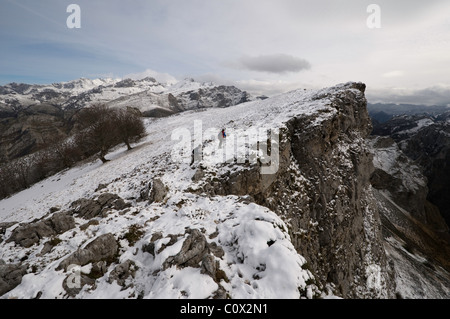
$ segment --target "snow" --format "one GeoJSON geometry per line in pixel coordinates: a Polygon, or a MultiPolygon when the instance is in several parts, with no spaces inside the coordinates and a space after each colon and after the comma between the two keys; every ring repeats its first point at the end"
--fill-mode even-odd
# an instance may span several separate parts
{"type": "Polygon", "coordinates": [[[421,130],[426,127],[434,124],[434,122],[432,119],[428,118],[422,118],[424,119],[417,120],[416,123],[417,126],[408,130],[404,130],[399,133],[403,134],[411,134],[419,132],[421,130]]]}
{"type": "Polygon", "coordinates": [[[184,297],[182,296],[188,296],[193,299],[205,299],[212,295],[214,291],[218,289],[218,285],[214,282],[212,278],[206,275],[201,274],[199,269],[189,267],[184,269],[178,270],[173,266],[162,273],[152,287],[152,291],[144,298],[153,299],[179,299],[184,297]]]}
{"type": "Polygon", "coordinates": [[[449,275],[447,271],[440,267],[435,267],[433,275],[429,277],[425,275],[430,270],[426,268],[427,259],[421,256],[416,253],[412,253],[405,248],[405,242],[397,237],[390,237],[385,241],[389,244],[385,247],[388,256],[394,265],[396,286],[396,291],[403,299],[446,299],[450,294],[450,287],[439,280],[439,277],[445,278],[449,275]]]}
{"type": "MultiPolygon", "coordinates": [[[[184,93],[201,89],[211,89],[219,85],[209,82],[197,82],[192,79],[187,79],[174,83],[159,83],[150,78],[146,78],[133,81],[131,86],[125,86],[117,85],[123,79],[104,78],[106,79],[91,79],[81,78],[70,82],[55,83],[47,85],[32,85],[21,94],[13,90],[10,84],[4,86],[3,90],[10,92],[6,94],[0,94],[0,104],[3,108],[9,105],[14,101],[23,107],[39,104],[43,101],[57,105],[61,105],[63,109],[67,107],[66,102],[71,106],[74,101],[68,98],[78,100],[78,107],[95,103],[107,103],[112,106],[117,107],[130,106],[137,107],[143,112],[157,108],[161,108],[170,109],[168,101],[168,94],[172,94],[177,96],[184,93]],[[58,97],[53,97],[48,100],[42,97],[38,97],[39,93],[46,92],[58,92],[58,97]]],[[[194,108],[197,102],[186,99],[184,104],[189,103],[193,104],[188,108],[194,108]]]]}
{"type": "MultiPolygon", "coordinates": [[[[28,222],[46,215],[53,206],[67,211],[72,202],[81,198],[91,198],[105,192],[114,193],[133,204],[132,208],[124,211],[114,211],[85,230],[79,228],[88,221],[76,217],[76,228],[59,236],[62,242],[45,255],[39,254],[47,240],[26,249],[4,242],[0,244],[0,258],[9,263],[16,263],[26,255],[28,264],[36,266],[37,272],[25,275],[21,284],[1,298],[34,298],[39,291],[43,292],[42,298],[68,298],[61,283],[68,274],[55,270],[64,257],[101,234],[112,233],[121,243],[120,262],[132,260],[138,268],[133,279],[133,287],[124,289],[115,283],[108,283],[107,279],[115,264],[109,266],[107,275],[97,279],[96,290],[86,285],[76,298],[136,298],[139,294],[145,298],[208,298],[217,290],[218,284],[210,277],[201,273],[200,268],[169,268],[162,271],[162,263],[170,256],[177,254],[187,236],[185,232],[187,228],[198,229],[203,232],[209,243],[215,242],[225,250],[223,258],[215,257],[228,280],[223,279],[220,283],[232,298],[300,298],[300,291],[306,291],[311,298],[313,289],[307,282],[314,279],[313,275],[303,267],[306,261],[295,249],[290,240],[286,223],[273,212],[266,208],[252,203],[245,203],[235,196],[221,196],[207,197],[186,192],[188,187],[196,187],[191,179],[196,169],[183,162],[174,161],[170,153],[178,141],[172,140],[172,132],[184,128],[189,142],[194,142],[196,125],[201,121],[200,137],[206,149],[213,147],[219,142],[203,133],[208,131],[217,132],[224,126],[238,136],[249,127],[266,130],[283,128],[285,122],[294,116],[314,115],[322,109],[322,120],[336,110],[328,106],[328,99],[318,100],[312,98],[318,94],[328,94],[340,87],[317,92],[297,90],[262,101],[249,102],[224,109],[211,109],[200,111],[190,111],[160,119],[146,119],[147,137],[130,151],[120,145],[106,157],[112,160],[104,165],[95,160],[62,172],[0,202],[0,222],[12,221],[28,222]],[[169,188],[169,195],[163,203],[151,203],[135,201],[143,187],[156,177],[160,178],[169,188]],[[119,240],[133,224],[143,226],[144,236],[131,248],[126,240],[119,240]],[[165,248],[154,256],[139,250],[158,231],[164,236],[155,242],[155,251],[165,248]],[[177,241],[173,245],[166,247],[169,235],[177,235],[177,241]],[[99,184],[106,184],[106,188],[96,191],[99,184]]],[[[212,171],[242,169],[239,165],[228,165],[222,162],[210,162],[206,157],[202,163],[212,171]]],[[[236,151],[244,154],[253,145],[239,144],[236,151]]],[[[6,231],[4,238],[8,238],[16,225],[6,231]]],[[[317,117],[316,126],[322,121],[317,117]]]]}
{"type": "Polygon", "coordinates": [[[183,80],[173,84],[169,86],[167,90],[171,93],[175,95],[191,91],[197,91],[202,88],[211,88],[217,85],[211,82],[197,82],[193,79],[191,78],[187,78],[183,80]]]}
{"type": "Polygon", "coordinates": [[[420,168],[416,165],[403,154],[396,143],[394,143],[390,146],[381,148],[382,147],[373,148],[379,138],[377,138],[367,143],[372,146],[372,151],[374,155],[373,162],[375,168],[380,169],[392,176],[401,180],[403,188],[415,192],[421,187],[426,187],[427,183],[426,179],[422,174],[420,168]]]}

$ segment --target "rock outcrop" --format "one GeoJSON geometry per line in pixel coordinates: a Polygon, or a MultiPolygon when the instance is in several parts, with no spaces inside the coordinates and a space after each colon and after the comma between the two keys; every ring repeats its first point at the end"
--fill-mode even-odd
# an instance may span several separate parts
{"type": "Polygon", "coordinates": [[[109,233],[100,236],[95,239],[86,245],[86,247],[78,249],[78,250],[61,262],[56,270],[63,269],[67,270],[67,267],[71,265],[76,265],[83,266],[90,263],[94,263],[104,261],[109,263],[113,260],[116,255],[118,251],[118,245],[116,240],[113,234],[109,233]]]}
{"type": "Polygon", "coordinates": [[[35,244],[39,242],[41,238],[54,236],[65,232],[75,227],[75,222],[74,218],[65,212],[60,212],[62,213],[57,213],[47,219],[26,224],[17,227],[13,231],[7,242],[15,242],[23,247],[28,248],[35,244]]]}
{"type": "Polygon", "coordinates": [[[120,210],[130,206],[124,200],[117,195],[108,193],[104,193],[95,198],[91,199],[87,199],[83,198],[76,201],[71,204],[71,206],[73,209],[73,214],[79,217],[86,219],[91,219],[98,216],[104,217],[113,210],[120,210]]]}
{"type": "Polygon", "coordinates": [[[388,137],[372,137],[368,143],[373,150],[375,170],[371,178],[377,205],[380,212],[386,249],[396,274],[397,286],[396,297],[407,298],[416,298],[413,296],[420,296],[424,298],[434,298],[447,295],[450,290],[440,283],[450,281],[450,242],[449,229],[441,215],[438,208],[427,200],[428,191],[427,180],[419,166],[410,159],[406,157],[392,138],[388,137]],[[416,282],[408,287],[407,282],[416,282]]]}
{"type": "Polygon", "coordinates": [[[301,115],[288,121],[280,137],[280,155],[278,172],[273,175],[262,175],[258,165],[233,173],[211,176],[207,171],[203,171],[195,193],[206,193],[210,195],[250,195],[249,199],[269,208],[289,222],[291,239],[298,252],[306,258],[315,277],[322,286],[334,285],[337,293],[346,298],[376,297],[389,298],[393,296],[394,290],[393,274],[389,267],[383,245],[380,218],[370,183],[370,178],[373,171],[372,155],[365,141],[372,129],[364,95],[365,85],[361,83],[352,83],[341,87],[335,88],[336,92],[319,92],[313,99],[329,99],[329,108],[309,116],[301,115]],[[371,281],[377,277],[376,284],[371,281]]]}
{"type": "Polygon", "coordinates": [[[19,264],[7,264],[2,260],[0,260],[0,296],[11,290],[21,283],[23,275],[27,274],[26,273],[26,267],[19,264]]]}

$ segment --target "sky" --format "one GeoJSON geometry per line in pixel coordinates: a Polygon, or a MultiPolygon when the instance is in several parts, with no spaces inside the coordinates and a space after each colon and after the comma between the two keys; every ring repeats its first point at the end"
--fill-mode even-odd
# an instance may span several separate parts
{"type": "Polygon", "coordinates": [[[199,81],[213,81],[221,84],[234,85],[253,94],[273,95],[300,88],[320,88],[350,81],[364,82],[367,86],[366,95],[371,103],[384,102],[450,105],[450,1],[446,0],[276,0],[95,0],[0,0],[0,85],[15,82],[45,84],[68,81],[80,78],[138,78],[150,75],[161,80],[193,78],[199,81]],[[67,8],[72,4],[77,4],[80,10],[78,16],[67,8]],[[70,28],[74,22],[79,22],[79,27],[70,28]]]}

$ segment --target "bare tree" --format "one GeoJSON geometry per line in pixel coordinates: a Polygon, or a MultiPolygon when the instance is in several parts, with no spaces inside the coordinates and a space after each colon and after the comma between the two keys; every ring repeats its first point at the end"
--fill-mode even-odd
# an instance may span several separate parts
{"type": "Polygon", "coordinates": [[[117,132],[117,126],[115,123],[115,112],[110,109],[104,104],[96,104],[92,106],[81,110],[77,115],[77,122],[79,126],[79,130],[77,134],[76,139],[85,152],[90,153],[97,153],[100,160],[104,163],[108,161],[105,157],[112,147],[120,143],[117,132]]]}
{"type": "Polygon", "coordinates": [[[73,166],[77,161],[81,159],[82,155],[74,138],[71,137],[67,139],[58,141],[54,143],[51,147],[54,153],[56,158],[61,164],[64,168],[68,168],[73,166]]]}
{"type": "Polygon", "coordinates": [[[140,112],[136,109],[129,107],[125,109],[116,109],[116,118],[115,120],[117,124],[117,132],[118,136],[127,147],[130,151],[132,148],[129,143],[136,142],[145,136],[146,131],[140,112]]]}
{"type": "Polygon", "coordinates": [[[14,192],[19,188],[19,186],[16,179],[16,176],[9,162],[0,166],[0,199],[4,198],[8,196],[14,192]]]}
{"type": "Polygon", "coordinates": [[[30,184],[30,179],[31,171],[33,164],[32,160],[30,156],[25,156],[27,157],[22,157],[15,160],[9,163],[10,168],[14,174],[14,176],[13,174],[15,180],[18,184],[21,189],[25,189],[29,187],[31,183],[30,184]]]}

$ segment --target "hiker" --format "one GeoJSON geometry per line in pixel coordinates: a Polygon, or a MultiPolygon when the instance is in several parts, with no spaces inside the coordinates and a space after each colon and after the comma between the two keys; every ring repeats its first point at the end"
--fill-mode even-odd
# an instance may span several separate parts
{"type": "Polygon", "coordinates": [[[219,148],[222,148],[223,141],[226,137],[225,129],[222,129],[220,133],[219,131],[218,137],[219,141],[219,148]]]}

